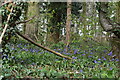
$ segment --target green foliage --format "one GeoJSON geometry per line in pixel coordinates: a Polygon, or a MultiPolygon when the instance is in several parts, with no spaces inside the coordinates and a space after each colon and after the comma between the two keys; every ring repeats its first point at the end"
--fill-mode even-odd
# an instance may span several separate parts
{"type": "Polygon", "coordinates": [[[15,22],[20,20],[21,13],[22,15],[22,10],[24,9],[25,3],[21,2],[15,2],[17,3],[13,3],[17,5],[14,6],[13,5],[14,4],[6,4],[1,7],[0,8],[0,14],[2,17],[2,25],[3,27],[0,27],[0,30],[3,31],[4,26],[7,24],[8,24],[7,29],[3,38],[2,43],[2,50],[3,56],[6,56],[11,54],[10,44],[11,45],[10,43],[14,42],[15,43],[17,37],[16,36],[15,32],[20,30],[17,28],[15,23],[17,23],[15,22]],[[10,15],[10,19],[8,22],[7,20],[9,13],[10,15]],[[13,6],[13,9],[11,13],[9,10],[9,8],[10,10],[12,6],[13,6]],[[12,37],[12,41],[11,39],[12,37]]]}
{"type": "MultiPolygon", "coordinates": [[[[14,28],[17,25],[13,25],[15,26],[12,26],[7,29],[7,34],[6,32],[4,41],[6,39],[8,40],[9,33],[10,31],[12,35],[11,42],[6,41],[4,44],[4,48],[2,49],[0,49],[0,51],[5,53],[9,53],[11,54],[7,55],[6,54],[2,56],[3,60],[1,63],[5,63],[2,66],[2,74],[0,77],[0,79],[9,79],[14,78],[13,80],[16,78],[39,78],[43,79],[60,78],[108,78],[117,78],[119,77],[119,73],[118,66],[119,59],[116,59],[112,58],[113,54],[113,53],[108,51],[111,47],[109,46],[104,45],[106,44],[101,45],[96,42],[91,40],[91,38],[93,38],[94,33],[95,35],[94,29],[86,30],[86,33],[91,33],[84,36],[81,36],[77,33],[72,33],[71,36],[71,42],[69,46],[68,47],[68,51],[66,54],[66,49],[64,49],[66,43],[60,42],[57,44],[52,44],[50,48],[55,50],[56,51],[73,58],[73,60],[67,60],[63,58],[57,56],[47,51],[41,49],[23,40],[19,39],[20,40],[15,40],[17,36],[13,36],[15,32],[15,31],[19,30],[14,28]]],[[[45,16],[48,20],[49,23],[50,18],[52,21],[50,22],[56,22],[55,23],[48,24],[44,23],[42,24],[50,26],[57,25],[53,27],[55,27],[65,23],[66,22],[62,22],[65,20],[66,13],[62,14],[61,19],[63,20],[58,23],[57,22],[53,16],[56,12],[60,12],[61,11],[65,12],[64,10],[65,6],[58,8],[61,4],[60,2],[58,5],[57,4],[55,9],[54,5],[47,4],[44,6],[49,8],[48,9],[48,10],[44,12],[45,9],[44,8],[42,13],[46,13],[45,14],[43,17],[45,16]],[[47,18],[50,17],[49,19],[47,18]]],[[[3,18],[4,16],[3,24],[6,24],[6,14],[7,16],[10,12],[5,10],[4,11],[5,7],[4,5],[1,9],[1,11],[3,11],[3,18]]],[[[12,14],[11,22],[14,21],[18,21],[21,14],[18,14],[19,15],[17,20],[16,19],[15,17],[17,14],[18,12],[16,12],[12,14]]],[[[91,22],[87,22],[86,25],[94,26],[95,24],[93,23],[97,22],[98,18],[96,19],[92,18],[91,22]]],[[[80,26],[84,25],[80,23],[77,20],[73,19],[73,23],[77,23],[80,26]]],[[[16,7],[16,11],[18,11],[22,9],[22,7],[16,7]]],[[[83,33],[84,31],[81,26],[80,29],[82,32],[83,33]]],[[[77,16],[73,15],[73,18],[77,18],[77,16]]],[[[87,17],[85,18],[91,19],[91,17],[87,17]]],[[[98,29],[97,31],[100,32],[102,31],[98,29]]],[[[76,11],[75,14],[78,14],[76,11]]],[[[75,10],[77,11],[77,7],[75,10]]],[[[21,2],[20,5],[22,5],[21,2]]],[[[66,5],[66,4],[67,3],[63,4],[66,5]]],[[[76,4],[75,4],[76,6],[78,5],[76,4]]],[[[81,16],[83,16],[82,13],[81,16]]]]}
{"type": "Polygon", "coordinates": [[[67,60],[63,58],[61,58],[49,52],[43,50],[30,44],[23,41],[22,43],[17,43],[12,50],[13,54],[11,55],[13,56],[11,62],[8,63],[8,62],[2,66],[3,70],[2,75],[4,78],[12,78],[10,77],[19,78],[43,78],[41,79],[61,78],[65,77],[69,78],[73,77],[74,78],[118,78],[118,62],[120,62],[116,59],[111,59],[111,52],[107,51],[105,47],[109,48],[109,46],[101,46],[93,41],[87,41],[89,42],[84,41],[80,40],[82,41],[76,41],[71,43],[69,49],[68,47],[69,51],[67,54],[64,48],[61,46],[65,45],[61,42],[50,48],[54,48],[54,50],[63,54],[69,56],[73,58],[73,60],[67,60]],[[108,54],[109,52],[109,56],[108,54]],[[76,45],[77,44],[79,45],[76,45]],[[85,45],[87,46],[84,46],[85,45]]]}

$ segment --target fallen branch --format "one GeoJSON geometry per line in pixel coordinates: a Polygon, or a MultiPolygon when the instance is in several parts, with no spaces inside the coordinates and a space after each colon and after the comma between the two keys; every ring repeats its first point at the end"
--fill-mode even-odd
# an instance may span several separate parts
{"type": "Polygon", "coordinates": [[[2,41],[2,39],[5,33],[8,26],[8,21],[9,23],[10,17],[12,15],[10,15],[12,11],[13,11],[13,5],[10,11],[10,14],[8,16],[7,20],[7,24],[6,24],[0,37],[0,45],[2,41]]]}
{"type": "Polygon", "coordinates": [[[18,32],[16,32],[17,34],[26,40],[39,47],[43,49],[53,53],[58,56],[71,60],[73,58],[71,58],[67,56],[65,56],[55,51],[41,45],[35,42],[31,39],[22,34],[21,34],[18,32]]]}

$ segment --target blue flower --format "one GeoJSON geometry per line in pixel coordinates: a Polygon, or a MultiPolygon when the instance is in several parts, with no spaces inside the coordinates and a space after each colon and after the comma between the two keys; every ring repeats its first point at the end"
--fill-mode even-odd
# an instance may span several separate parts
{"type": "Polygon", "coordinates": [[[75,49],[74,53],[75,55],[78,51],[79,50],[75,49]]]}
{"type": "Polygon", "coordinates": [[[111,70],[114,68],[110,67],[110,71],[111,70]]]}
{"type": "Polygon", "coordinates": [[[115,59],[112,59],[113,62],[115,59]]]}
{"type": "Polygon", "coordinates": [[[102,58],[104,58],[103,55],[102,58]]]}
{"type": "Polygon", "coordinates": [[[119,61],[119,59],[116,59],[116,61],[119,61]]]}
{"type": "Polygon", "coordinates": [[[74,64],[74,61],[70,62],[73,64],[74,64]]]}
{"type": "Polygon", "coordinates": [[[112,51],[107,55],[112,56],[112,51]]]}
{"type": "Polygon", "coordinates": [[[43,54],[43,52],[40,52],[40,54],[43,54]]]}
{"type": "Polygon", "coordinates": [[[15,48],[13,47],[10,49],[15,50],[15,48]]]}
{"type": "Polygon", "coordinates": [[[65,53],[63,54],[70,55],[70,53],[69,53],[65,53]]]}
{"type": "Polygon", "coordinates": [[[57,49],[60,50],[62,49],[57,49]]]}
{"type": "Polygon", "coordinates": [[[73,57],[73,59],[77,59],[77,57],[73,57]]]}
{"type": "Polygon", "coordinates": [[[81,74],[83,71],[84,70],[80,70],[81,74]]]}
{"type": "Polygon", "coordinates": [[[92,52],[89,54],[94,54],[92,52]]]}
{"type": "Polygon", "coordinates": [[[15,59],[14,55],[13,57],[12,55],[12,59],[15,59]]]}
{"type": "Polygon", "coordinates": [[[56,49],[53,50],[56,51],[56,49]]]}
{"type": "Polygon", "coordinates": [[[102,60],[100,58],[97,60],[102,60]]]}
{"type": "Polygon", "coordinates": [[[23,50],[28,51],[28,49],[23,48],[23,50]]]}
{"type": "Polygon", "coordinates": [[[106,60],[106,58],[103,58],[103,60],[106,60]]]}
{"type": "Polygon", "coordinates": [[[86,54],[81,54],[84,56],[86,54]]]}
{"type": "Polygon", "coordinates": [[[95,59],[94,62],[94,63],[98,63],[95,59]]]}
{"type": "Polygon", "coordinates": [[[27,47],[26,43],[24,46],[25,47],[27,47]]]}
{"type": "Polygon", "coordinates": [[[93,57],[89,55],[88,57],[93,57]]]}

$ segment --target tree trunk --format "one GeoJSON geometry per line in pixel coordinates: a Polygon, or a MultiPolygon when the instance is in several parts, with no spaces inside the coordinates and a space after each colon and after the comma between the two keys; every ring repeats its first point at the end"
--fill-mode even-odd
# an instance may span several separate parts
{"type": "MultiPolygon", "coordinates": [[[[25,21],[27,18],[27,14],[28,6],[25,6],[24,12],[23,15],[25,21]]],[[[24,23],[23,26],[23,32],[25,35],[26,31],[26,23],[24,23]]]]}
{"type": "Polygon", "coordinates": [[[87,28],[86,22],[87,23],[86,19],[87,15],[86,14],[87,10],[87,6],[86,2],[83,2],[83,34],[85,37],[87,28]]]}
{"type": "Polygon", "coordinates": [[[67,14],[66,27],[66,45],[68,48],[70,41],[70,32],[71,20],[71,0],[68,0],[67,3],[67,14]]]}
{"type": "Polygon", "coordinates": [[[120,59],[120,33],[118,30],[118,32],[113,30],[118,29],[120,29],[118,23],[117,25],[117,22],[115,26],[112,22],[114,21],[112,21],[108,18],[106,17],[107,15],[106,16],[107,11],[107,7],[108,7],[106,3],[101,3],[100,10],[99,11],[99,15],[100,23],[102,27],[104,30],[105,31],[112,33],[114,33],[118,38],[115,37],[115,38],[110,37],[110,43],[112,47],[112,52],[118,56],[120,59]],[[116,35],[116,33],[117,33],[117,34],[116,35]]]}
{"type": "MultiPolygon", "coordinates": [[[[38,35],[37,37],[38,33],[38,24],[37,20],[38,22],[37,18],[39,17],[34,18],[36,19],[29,21],[31,22],[26,23],[26,25],[25,34],[29,36],[31,39],[36,40],[37,40],[38,35]]],[[[37,2],[29,2],[28,4],[27,17],[28,19],[34,16],[38,16],[39,14],[39,6],[37,2]]]]}
{"type": "Polygon", "coordinates": [[[99,21],[101,25],[101,27],[102,27],[104,31],[108,32],[113,33],[119,38],[120,38],[120,30],[119,32],[120,28],[120,25],[116,23],[117,24],[112,23],[114,22],[109,19],[111,18],[108,18],[106,12],[107,14],[107,11],[108,3],[103,3],[105,2],[101,3],[99,11],[99,20],[101,21],[99,21]]]}

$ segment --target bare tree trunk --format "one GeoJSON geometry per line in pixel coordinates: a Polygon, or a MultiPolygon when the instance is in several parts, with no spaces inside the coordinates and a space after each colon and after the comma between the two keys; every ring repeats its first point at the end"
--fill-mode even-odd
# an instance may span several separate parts
{"type": "Polygon", "coordinates": [[[83,2],[83,34],[85,37],[87,28],[86,22],[87,24],[86,19],[86,15],[87,17],[86,13],[87,9],[87,5],[86,2],[83,2]]]}
{"type": "Polygon", "coordinates": [[[66,45],[68,48],[70,41],[70,32],[71,20],[71,0],[68,0],[67,3],[67,14],[66,27],[66,45]]]}
{"type": "MultiPolygon", "coordinates": [[[[37,20],[38,22],[37,17],[35,19],[30,21],[31,22],[26,23],[26,29],[24,30],[26,30],[25,34],[29,35],[28,36],[34,40],[37,40],[38,35],[37,37],[38,33],[38,24],[37,20]]],[[[39,15],[39,7],[37,2],[29,2],[28,4],[27,17],[28,18],[29,18],[36,15],[37,16],[39,15]]]]}
{"type": "MultiPolygon", "coordinates": [[[[28,6],[25,6],[24,12],[23,15],[25,21],[27,18],[27,14],[28,6]]],[[[26,31],[26,23],[24,23],[23,26],[23,32],[25,35],[26,31]]]]}

